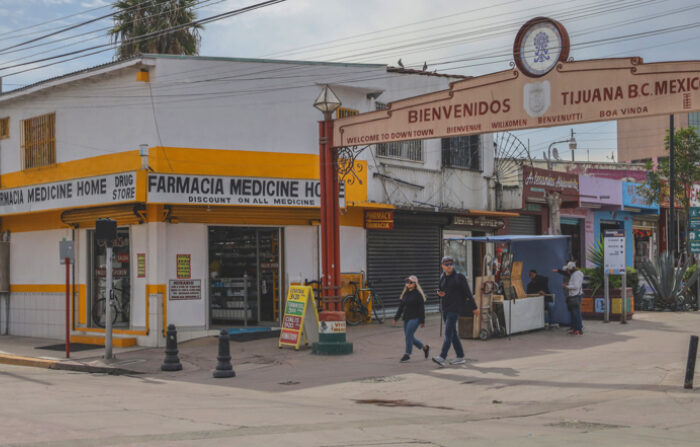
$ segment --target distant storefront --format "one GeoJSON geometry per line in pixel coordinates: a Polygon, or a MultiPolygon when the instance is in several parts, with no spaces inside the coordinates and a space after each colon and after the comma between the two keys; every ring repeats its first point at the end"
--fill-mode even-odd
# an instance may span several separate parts
{"type": "Polygon", "coordinates": [[[622,182],[622,192],[624,209],[632,214],[632,246],[633,264],[636,269],[642,262],[650,260],[658,253],[657,249],[658,245],[658,217],[660,209],[659,205],[656,203],[649,204],[645,198],[639,193],[640,184],[629,182],[622,182]]]}

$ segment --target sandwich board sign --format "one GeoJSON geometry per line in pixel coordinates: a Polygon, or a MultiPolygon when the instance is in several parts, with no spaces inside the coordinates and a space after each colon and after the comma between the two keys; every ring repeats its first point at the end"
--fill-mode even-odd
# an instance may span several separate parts
{"type": "Polygon", "coordinates": [[[292,346],[298,350],[303,339],[305,344],[318,341],[318,332],[319,322],[317,309],[312,289],[310,286],[291,285],[288,292],[279,340],[279,347],[288,346],[292,346]]]}

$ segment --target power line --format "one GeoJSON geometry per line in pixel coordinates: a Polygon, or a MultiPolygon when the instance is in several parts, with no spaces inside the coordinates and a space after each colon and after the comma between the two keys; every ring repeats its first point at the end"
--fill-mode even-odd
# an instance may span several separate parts
{"type": "MultiPolygon", "coordinates": [[[[97,54],[128,43],[136,43],[183,29],[205,24],[220,20],[286,1],[287,0],[268,0],[253,5],[238,9],[229,11],[202,19],[192,21],[184,24],[145,34],[140,36],[119,41],[119,43],[112,43],[97,45],[90,47],[72,51],[58,55],[50,56],[44,58],[18,64],[2,67],[0,71],[48,61],[71,56],[83,53],[88,53],[80,57],[97,54]]],[[[22,71],[23,72],[46,67],[46,65],[22,71]]],[[[17,72],[5,76],[12,76],[21,72],[17,72]]],[[[63,60],[62,63],[76,58],[63,60]]]]}
{"type": "MultiPolygon", "coordinates": [[[[107,32],[114,28],[111,26],[109,27],[101,28],[70,36],[48,42],[43,42],[39,44],[4,52],[0,54],[8,54],[25,51],[29,49],[52,45],[62,41],[71,40],[92,34],[107,32]]],[[[78,44],[104,37],[103,35],[98,35],[87,39],[83,39],[79,42],[60,46],[53,48],[43,50],[29,55],[25,55],[18,58],[3,62],[3,64],[8,64],[55,51],[65,48],[69,48],[78,44]]],[[[181,6],[172,10],[166,11],[150,16],[150,18],[157,17],[163,15],[169,14],[173,11],[191,7],[194,10],[200,9],[206,6],[212,6],[216,4],[221,3],[228,0],[217,0],[209,5],[203,5],[209,3],[215,0],[201,0],[193,5],[197,6],[181,6]]],[[[135,19],[126,23],[134,23],[138,20],[135,19]]]]}
{"type": "MultiPolygon", "coordinates": [[[[72,14],[65,16],[60,17],[36,24],[10,30],[0,33],[0,37],[5,35],[18,33],[17,32],[39,27],[48,24],[62,21],[66,19],[78,16],[112,6],[111,4],[108,4],[97,7],[72,14]]],[[[37,33],[37,31],[34,32],[29,34],[37,33]]],[[[17,37],[17,35],[14,36],[17,37]]]]}
{"type": "MultiPolygon", "coordinates": [[[[105,15],[87,20],[49,33],[5,48],[0,49],[0,54],[4,53],[8,50],[24,46],[28,44],[70,31],[71,30],[99,21],[130,10],[135,9],[142,5],[138,4],[123,11],[118,11],[105,15]]],[[[156,0],[149,0],[151,3],[156,0]]]]}

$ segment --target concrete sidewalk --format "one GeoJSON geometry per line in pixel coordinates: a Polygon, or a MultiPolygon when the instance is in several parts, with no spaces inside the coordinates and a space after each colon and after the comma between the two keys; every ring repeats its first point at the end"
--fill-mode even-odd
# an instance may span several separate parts
{"type": "MultiPolygon", "coordinates": [[[[383,324],[371,324],[348,328],[348,338],[354,345],[354,353],[348,356],[330,357],[312,355],[308,346],[297,351],[289,348],[279,349],[276,338],[230,343],[232,361],[237,377],[231,381],[213,379],[211,374],[217,362],[218,338],[213,336],[179,343],[179,356],[184,370],[176,372],[161,372],[160,367],[164,358],[164,348],[114,348],[115,359],[109,363],[103,360],[104,348],[72,353],[70,361],[65,359],[63,352],[41,350],[36,347],[57,343],[53,340],[16,337],[0,337],[0,363],[24,364],[11,357],[26,358],[24,365],[39,361],[33,365],[56,369],[117,374],[141,374],[171,380],[216,384],[268,391],[300,389],[361,380],[382,380],[378,378],[410,373],[424,374],[433,371],[436,366],[415,349],[410,363],[398,363],[404,349],[402,325],[393,327],[390,320],[383,324]]],[[[625,326],[615,322],[585,321],[585,336],[575,337],[567,335],[567,328],[538,331],[485,341],[463,340],[470,368],[481,371],[476,364],[504,361],[550,359],[579,352],[584,358],[595,352],[611,356],[611,361],[626,369],[646,366],[655,353],[653,348],[657,342],[665,355],[674,353],[678,374],[683,370],[689,335],[697,326],[700,317],[699,313],[637,313],[634,320],[625,326]],[[646,339],[641,343],[627,343],[641,338],[646,339]]],[[[425,329],[419,329],[417,336],[431,347],[431,356],[438,355],[441,343],[438,315],[428,315],[425,329]]],[[[505,368],[500,372],[517,377],[518,371],[505,368]]]]}
{"type": "MultiPolygon", "coordinates": [[[[348,331],[356,353],[340,357],[318,357],[305,350],[278,349],[276,339],[230,343],[236,378],[213,379],[211,373],[216,363],[217,340],[213,336],[180,344],[183,372],[163,373],[159,369],[164,356],[163,349],[137,349],[118,351],[116,365],[142,374],[132,375],[79,374],[0,365],[0,384],[10,405],[0,406],[2,445],[43,446],[108,445],[161,446],[269,445],[283,443],[290,446],[423,445],[447,446],[480,445],[556,446],[575,445],[696,446],[700,431],[694,416],[700,411],[700,392],[682,388],[689,336],[699,329],[700,313],[639,313],[629,325],[586,321],[584,337],[566,336],[566,329],[533,332],[504,339],[464,342],[469,361],[466,365],[440,368],[418,353],[407,364],[398,363],[403,351],[403,331],[388,324],[356,327],[348,331]]],[[[439,320],[433,314],[417,335],[435,349],[439,343],[439,320]]],[[[100,350],[82,358],[81,364],[99,365],[100,350]]],[[[16,352],[31,352],[33,345],[25,339],[16,352]]],[[[1,350],[9,351],[13,341],[0,337],[1,350]]]]}

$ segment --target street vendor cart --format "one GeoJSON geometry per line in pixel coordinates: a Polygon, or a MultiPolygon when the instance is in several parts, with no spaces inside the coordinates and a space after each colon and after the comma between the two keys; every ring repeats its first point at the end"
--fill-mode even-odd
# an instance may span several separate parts
{"type": "Polygon", "coordinates": [[[479,320],[474,322],[474,334],[485,340],[491,335],[509,335],[544,328],[546,303],[551,301],[549,323],[570,324],[570,317],[566,306],[563,286],[563,277],[551,270],[562,267],[569,258],[569,245],[568,236],[550,235],[501,235],[498,236],[464,237],[447,240],[462,240],[505,247],[505,254],[495,264],[489,255],[485,256],[482,277],[476,278],[474,294],[478,303],[488,296],[489,307],[479,320]],[[528,272],[533,269],[549,278],[550,295],[539,294],[527,295],[523,286],[529,282],[528,272]],[[494,327],[499,328],[500,334],[490,334],[494,327]],[[483,284],[489,284],[488,289],[496,289],[497,293],[487,289],[483,284]],[[496,266],[496,271],[491,271],[491,266],[496,266]]]}

